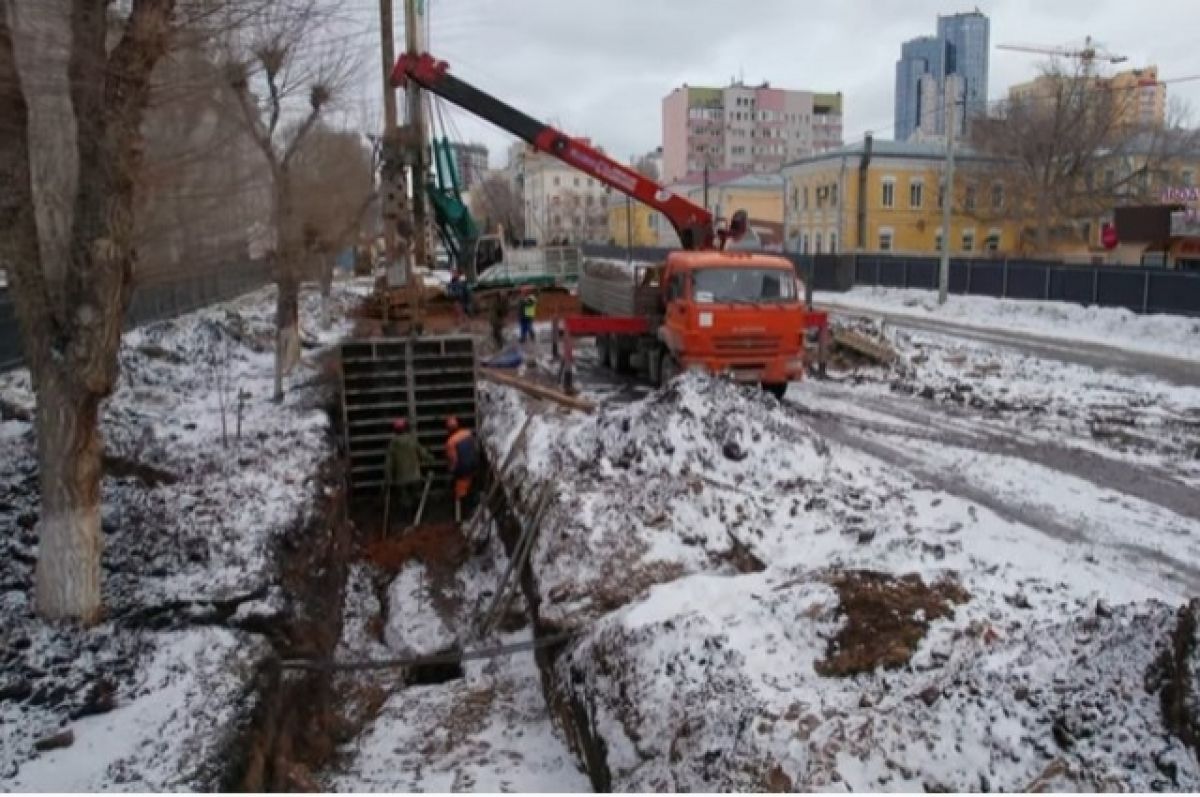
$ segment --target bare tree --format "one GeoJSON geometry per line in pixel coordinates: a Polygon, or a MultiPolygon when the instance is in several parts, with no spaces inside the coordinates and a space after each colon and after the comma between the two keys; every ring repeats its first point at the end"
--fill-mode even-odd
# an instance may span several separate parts
{"type": "Polygon", "coordinates": [[[634,169],[641,174],[657,182],[660,178],[659,170],[655,161],[652,157],[647,155],[639,158],[634,162],[634,169]]]}
{"type": "Polygon", "coordinates": [[[483,231],[494,230],[497,225],[503,225],[506,232],[516,239],[522,239],[526,237],[524,226],[524,208],[520,197],[509,180],[500,174],[493,173],[484,177],[470,192],[470,206],[471,212],[483,231]]]}
{"type": "Polygon", "coordinates": [[[1098,78],[1083,64],[1069,71],[1056,61],[1046,66],[1031,90],[1008,98],[992,117],[972,121],[970,143],[987,159],[967,172],[955,192],[955,202],[968,213],[981,218],[1017,220],[1024,226],[1023,235],[1037,252],[1049,252],[1053,237],[1077,235],[1076,226],[1109,211],[1116,204],[1149,195],[1155,175],[1182,152],[1194,146],[1196,136],[1171,124],[1136,124],[1130,92],[1115,90],[1108,82],[1098,78]]]}
{"type": "Polygon", "coordinates": [[[117,351],[135,263],[134,197],[142,150],[141,122],[149,98],[151,73],[170,43],[176,0],[131,0],[109,47],[111,29],[107,3],[94,0],[6,1],[0,14],[0,185],[0,264],[9,274],[38,406],[36,421],[41,498],[35,596],[38,610],[44,617],[95,622],[101,614],[101,568],[100,489],[102,444],[98,422],[101,401],[114,389],[118,371],[117,351]],[[74,135],[50,139],[36,135],[41,120],[31,119],[29,96],[39,96],[55,83],[67,88],[57,123],[74,135]],[[28,26],[59,33],[64,63],[35,50],[38,39],[16,35],[28,26]],[[34,182],[34,164],[59,170],[53,183],[34,182]],[[54,163],[38,148],[65,145],[71,155],[54,163]],[[63,192],[48,196],[48,185],[63,192]]]}
{"type": "Polygon", "coordinates": [[[305,276],[317,279],[322,292],[322,326],[328,328],[331,323],[329,303],[332,284],[334,258],[338,252],[360,241],[371,206],[375,200],[374,177],[376,170],[376,153],[366,147],[362,136],[356,132],[335,130],[319,123],[300,145],[293,166],[293,187],[296,196],[295,207],[301,226],[308,269],[305,276]]]}
{"type": "Polygon", "coordinates": [[[299,288],[305,244],[304,226],[296,208],[295,161],[300,149],[353,71],[348,48],[314,46],[329,17],[325,5],[317,0],[295,0],[277,5],[256,24],[255,29],[232,46],[233,53],[227,68],[228,83],[240,103],[245,123],[267,164],[272,193],[273,264],[277,286],[275,378],[275,399],[283,399],[283,378],[299,360],[299,288]]]}
{"type": "Polygon", "coordinates": [[[138,185],[136,211],[139,270],[134,279],[139,284],[185,272],[195,273],[244,261],[247,256],[249,229],[256,223],[265,227],[270,221],[271,196],[269,175],[258,148],[246,129],[239,104],[226,86],[219,47],[205,29],[181,30],[179,43],[155,69],[150,103],[143,126],[146,143],[144,174],[138,185]]]}

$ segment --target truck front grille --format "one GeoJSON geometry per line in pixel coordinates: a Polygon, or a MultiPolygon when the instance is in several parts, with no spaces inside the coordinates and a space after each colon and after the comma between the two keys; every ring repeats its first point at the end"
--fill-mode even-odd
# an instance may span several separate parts
{"type": "Polygon", "coordinates": [[[755,335],[739,335],[735,336],[718,336],[713,339],[714,348],[719,354],[744,355],[760,353],[771,353],[780,349],[781,339],[773,336],[755,335]]]}

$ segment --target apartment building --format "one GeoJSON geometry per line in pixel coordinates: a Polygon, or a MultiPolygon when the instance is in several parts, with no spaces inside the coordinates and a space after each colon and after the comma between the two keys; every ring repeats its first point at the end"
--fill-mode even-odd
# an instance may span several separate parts
{"type": "Polygon", "coordinates": [[[705,170],[736,170],[745,172],[774,174],[789,160],[841,146],[843,130],[842,94],[772,88],[768,83],[752,86],[737,81],[723,87],[682,86],[673,90],[662,101],[663,145],[663,181],[669,183],[680,180],[687,174],[705,170]]]}
{"type": "MultiPolygon", "coordinates": [[[[1132,127],[1162,127],[1166,121],[1166,85],[1159,80],[1157,66],[1121,71],[1109,77],[1092,77],[1096,91],[1112,91],[1121,124],[1132,127]]],[[[1042,75],[1036,79],[1009,87],[1009,99],[1015,101],[1055,96],[1057,81],[1063,78],[1051,75],[1042,75]]]]}

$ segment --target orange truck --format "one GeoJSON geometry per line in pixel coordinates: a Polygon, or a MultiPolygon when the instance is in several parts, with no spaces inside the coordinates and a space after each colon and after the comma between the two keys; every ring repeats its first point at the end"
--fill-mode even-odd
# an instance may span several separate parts
{"type": "Polygon", "coordinates": [[[572,138],[451,74],[446,63],[426,53],[400,55],[391,74],[393,85],[415,84],[518,136],[540,152],[546,153],[661,213],[677,233],[682,250],[670,253],[663,264],[622,273],[595,266],[580,276],[580,297],[585,313],[562,320],[567,364],[563,374],[570,379],[572,337],[594,336],[605,359],[620,371],[638,366],[658,385],[684,369],[696,368],[762,385],[781,396],[789,381],[801,378],[806,366],[806,342],[822,340],[826,314],[805,309],[793,264],[782,257],[741,251],[752,238],[744,210],[734,214],[728,229],[716,229],[710,211],[610,157],[585,140],[572,138]]]}
{"type": "Polygon", "coordinates": [[[569,337],[595,337],[602,362],[618,372],[640,372],[658,386],[684,370],[698,369],[746,383],[756,383],[780,397],[790,382],[802,379],[808,365],[807,349],[816,346],[826,322],[825,314],[805,310],[801,285],[792,262],[778,256],[741,251],[701,250],[671,252],[662,264],[635,267],[597,262],[585,264],[578,288],[584,314],[564,319],[562,327],[569,337]]]}

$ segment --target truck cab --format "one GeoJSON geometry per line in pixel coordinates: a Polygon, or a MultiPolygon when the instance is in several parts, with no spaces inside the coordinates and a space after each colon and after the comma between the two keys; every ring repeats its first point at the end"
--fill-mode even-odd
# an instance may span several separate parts
{"type": "Polygon", "coordinates": [[[802,378],[805,370],[805,337],[809,321],[802,299],[803,293],[792,262],[780,257],[748,251],[672,251],[658,274],[661,318],[656,334],[663,347],[651,370],[660,382],[669,379],[676,371],[697,368],[744,382],[757,382],[781,396],[788,382],[802,378]]]}

